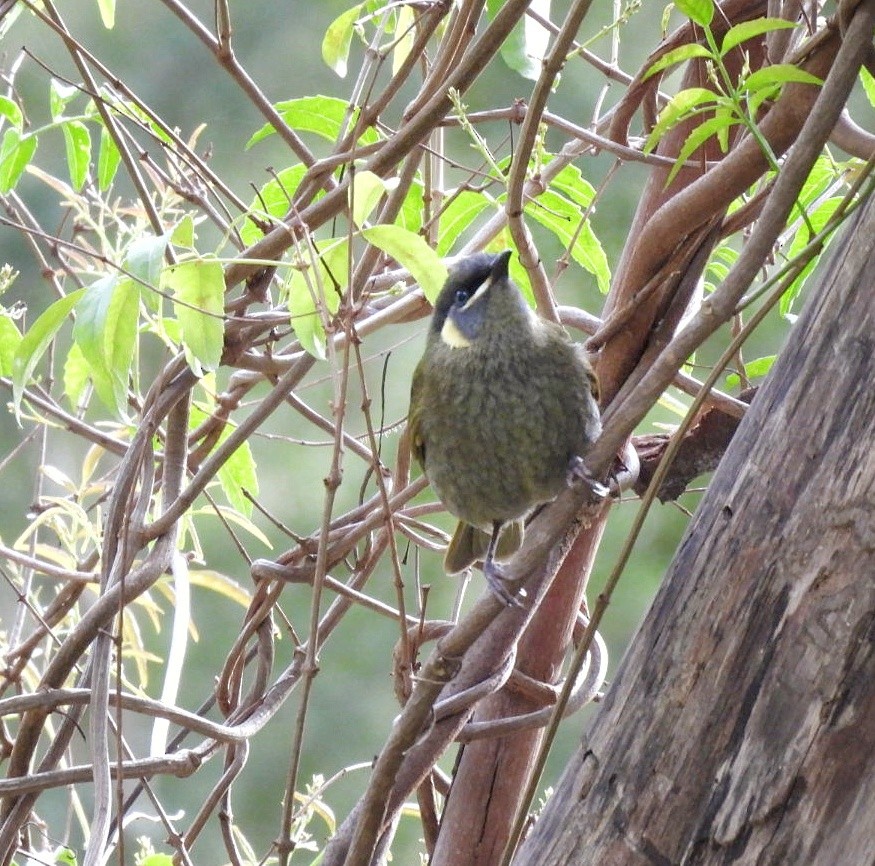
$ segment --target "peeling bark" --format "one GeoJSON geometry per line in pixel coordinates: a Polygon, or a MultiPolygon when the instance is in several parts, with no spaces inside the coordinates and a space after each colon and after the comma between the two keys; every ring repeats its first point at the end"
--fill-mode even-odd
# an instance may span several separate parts
{"type": "Polygon", "coordinates": [[[513,862],[519,866],[567,864],[788,864],[862,866],[875,862],[875,373],[875,203],[870,198],[834,256],[818,292],[812,296],[785,349],[738,430],[593,727],[586,736],[540,820],[513,862]]]}

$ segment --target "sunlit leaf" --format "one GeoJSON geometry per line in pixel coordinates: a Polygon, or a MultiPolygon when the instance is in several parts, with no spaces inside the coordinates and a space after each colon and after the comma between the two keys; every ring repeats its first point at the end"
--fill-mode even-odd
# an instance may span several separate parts
{"type": "Polygon", "coordinates": [[[436,252],[430,248],[421,236],[394,225],[379,225],[364,230],[362,234],[367,241],[389,255],[410,272],[422,288],[427,299],[433,303],[447,278],[447,269],[436,252]]]}
{"type": "Polygon", "coordinates": [[[62,116],[65,106],[81,91],[75,86],[55,79],[51,79],[49,89],[49,102],[50,112],[53,120],[57,120],[62,116]]]}
{"type": "Polygon", "coordinates": [[[64,392],[72,405],[77,407],[89,379],[89,366],[78,344],[72,343],[64,363],[63,377],[64,392]]]}
{"type": "Polygon", "coordinates": [[[341,14],[330,24],[324,36],[321,49],[323,61],[341,78],[346,77],[348,59],[355,22],[358,18],[363,4],[359,3],[341,14]]]}
{"type": "Polygon", "coordinates": [[[85,124],[79,121],[67,121],[62,127],[64,137],[67,163],[72,186],[77,191],[81,190],[87,178],[91,157],[91,140],[89,131],[85,124]]]}
{"type": "Polygon", "coordinates": [[[135,348],[139,315],[140,290],[138,284],[129,278],[114,275],[101,278],[86,290],[77,308],[77,317],[73,332],[74,339],[89,366],[90,374],[98,395],[107,407],[123,418],[127,402],[128,383],[135,348]]]}
{"type": "Polygon", "coordinates": [[[115,21],[115,16],[116,4],[115,0],[98,0],[98,7],[103,25],[108,29],[113,29],[115,21]]]}
{"type": "Polygon", "coordinates": [[[182,338],[185,349],[205,369],[214,369],[219,365],[222,355],[224,335],[224,297],[225,285],[222,265],[214,259],[195,259],[163,270],[162,279],[167,288],[172,292],[175,300],[174,309],[182,330],[182,338]]]}
{"type": "Polygon", "coordinates": [[[13,190],[17,184],[19,179],[35,153],[38,142],[37,136],[32,134],[21,135],[16,128],[10,128],[5,131],[0,149],[0,193],[5,194],[13,190]]]}
{"type": "Polygon", "coordinates": [[[21,109],[14,101],[7,97],[0,95],[0,115],[5,116],[12,126],[20,132],[23,130],[23,115],[21,109]]]}
{"type": "Polygon", "coordinates": [[[371,171],[357,171],[354,176],[349,193],[353,219],[356,226],[361,227],[367,220],[382,197],[390,190],[396,187],[398,183],[397,177],[385,180],[371,171]]]}
{"type": "Polygon", "coordinates": [[[12,376],[13,364],[13,358],[17,349],[21,342],[22,336],[17,325],[8,315],[0,313],[0,375],[7,377],[12,376]]]}
{"type": "Polygon", "coordinates": [[[101,191],[106,191],[112,183],[121,160],[121,154],[114,140],[106,128],[102,126],[99,143],[97,174],[98,186],[101,191]]]}

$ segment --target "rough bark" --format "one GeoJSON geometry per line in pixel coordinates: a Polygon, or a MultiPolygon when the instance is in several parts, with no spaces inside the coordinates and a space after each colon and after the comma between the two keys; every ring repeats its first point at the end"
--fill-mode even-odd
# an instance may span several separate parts
{"type": "Polygon", "coordinates": [[[789,864],[858,866],[875,861],[875,402],[875,203],[871,198],[841,245],[767,381],[738,430],[590,732],[584,738],[551,801],[513,863],[519,866],[538,864],[789,864]]]}

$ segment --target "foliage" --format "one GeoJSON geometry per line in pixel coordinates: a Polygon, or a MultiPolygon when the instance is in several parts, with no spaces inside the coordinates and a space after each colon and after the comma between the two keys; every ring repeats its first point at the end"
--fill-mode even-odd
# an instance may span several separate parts
{"type": "MultiPolygon", "coordinates": [[[[122,10],[106,0],[94,5],[107,32],[91,40],[68,30],[54,4],[29,7],[25,17],[70,54],[77,78],[22,56],[6,70],[7,93],[0,97],[0,192],[7,225],[29,246],[40,282],[23,280],[9,264],[0,269],[0,371],[18,436],[0,459],[5,472],[31,442],[38,442],[36,494],[26,529],[0,524],[0,558],[19,602],[2,635],[7,666],[0,688],[10,780],[37,780],[3,815],[0,858],[7,862],[27,821],[41,822],[40,795],[54,787],[67,793],[72,826],[48,821],[46,835],[85,854],[47,853],[36,838],[24,855],[93,866],[120,844],[118,826],[145,809],[186,859],[208,822],[217,822],[231,862],[323,862],[325,837],[345,832],[328,801],[335,778],[304,770],[314,680],[329,637],[363,616],[391,621],[399,642],[393,672],[401,695],[421,663],[409,627],[426,628],[460,610],[440,589],[426,590],[447,528],[392,435],[402,427],[409,373],[389,366],[392,354],[410,360],[392,327],[425,317],[455,259],[481,249],[517,249],[511,272],[540,313],[587,332],[611,401],[651,343],[666,342],[672,294],[693,258],[673,259],[700,226],[673,240],[649,261],[641,238],[631,237],[614,274],[608,251],[610,194],[634,183],[633,162],[647,167],[667,190],[694,188],[686,168],[719,163],[744,139],[754,142],[763,167],[702,220],[721,229],[690,278],[717,300],[745,257],[744,237],[784,173],[783,157],[763,130],[763,117],[796,94],[817,92],[826,73],[810,70],[804,22],[765,17],[725,23],[711,0],[677,0],[667,17],[687,16],[631,77],[588,51],[626,58],[626,27],[653,31],[651,15],[630,4],[590,42],[558,53],[564,22],[580,4],[539,3],[489,2],[472,41],[459,15],[470,5],[361,2],[322,22],[321,58],[340,93],[292,95],[272,103],[237,58],[228,6],[220,3],[215,33],[175,3],[176,25],[205,43],[247,101],[252,116],[233,159],[265,169],[258,184],[223,176],[198,149],[202,118],[188,117],[184,134],[138,96],[140,69],[115,75],[99,53],[120,33],[122,10]],[[263,845],[233,816],[230,797],[249,754],[292,691],[298,696],[282,804],[266,803],[279,845],[263,845]],[[143,794],[159,774],[187,775],[220,754],[226,772],[182,820],[170,800],[160,811],[143,794]],[[629,89],[609,108],[598,98],[590,124],[580,126],[575,79],[578,68],[623,80],[629,89]],[[226,657],[200,682],[189,660],[203,631],[218,631],[226,657]],[[611,124],[646,91],[660,110],[638,139],[611,124]],[[619,336],[658,293],[668,300],[641,331],[639,348],[617,349],[619,336]],[[799,50],[770,65],[753,46],[782,31],[799,50]],[[93,773],[97,802],[130,797],[121,816],[87,804],[78,787],[93,773]],[[702,70],[699,83],[667,94],[664,78],[677,68],[702,70]],[[242,618],[238,635],[191,610],[191,587],[223,624],[242,618]],[[533,94],[526,105],[490,88],[488,75],[533,94]],[[606,296],[611,314],[604,323],[580,314],[606,296]],[[576,286],[570,304],[558,305],[567,268],[576,286]],[[119,704],[119,728],[99,730],[119,704]],[[128,779],[111,799],[110,772],[128,779]],[[16,691],[42,701],[13,707],[16,691]],[[25,71],[42,89],[16,87],[25,71]],[[63,218],[56,220],[43,209],[46,195],[63,218]],[[88,717],[76,690],[90,688],[88,717]],[[182,732],[167,744],[168,720],[182,732]]],[[[869,163],[824,149],[788,202],[783,233],[722,320],[683,352],[668,379],[729,319],[734,325],[714,338],[736,363],[728,388],[767,374],[778,349],[746,362],[735,336],[771,305],[787,321],[830,236],[867,192],[869,163]]],[[[680,374],[663,403],[684,412],[702,384],[680,374]]],[[[601,470],[659,397],[644,395],[601,470]]],[[[143,836],[135,860],[143,866],[170,862],[143,836]]],[[[175,76],[192,75],[187,59],[167,55],[175,76]]],[[[712,404],[741,411],[731,396],[714,392],[712,404]]]]}

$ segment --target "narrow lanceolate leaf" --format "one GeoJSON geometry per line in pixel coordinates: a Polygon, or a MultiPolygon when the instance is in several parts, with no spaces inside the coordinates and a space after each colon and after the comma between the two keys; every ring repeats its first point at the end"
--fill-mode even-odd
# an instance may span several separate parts
{"type": "Polygon", "coordinates": [[[13,366],[13,359],[16,351],[22,340],[22,336],[15,322],[6,314],[0,312],[0,375],[7,377],[12,376],[13,366]]]}
{"type": "Polygon", "coordinates": [[[225,286],[222,266],[218,261],[210,259],[199,259],[185,262],[167,269],[162,273],[165,286],[173,293],[175,313],[181,327],[183,343],[190,360],[195,359],[203,368],[214,369],[218,367],[222,356],[224,333],[224,294],[225,286]]]}
{"type": "Polygon", "coordinates": [[[169,241],[168,235],[155,236],[150,233],[146,233],[132,242],[129,246],[124,261],[124,269],[143,287],[158,288],[164,261],[164,257],[169,241]]]}
{"type": "Polygon", "coordinates": [[[645,142],[644,151],[650,153],[669,129],[695,109],[709,103],[719,102],[717,94],[705,88],[687,88],[675,95],[660,113],[656,124],[645,142]]]}
{"type": "Polygon", "coordinates": [[[458,237],[469,228],[480,213],[488,206],[494,203],[486,192],[481,193],[468,190],[461,190],[446,206],[440,215],[439,231],[436,252],[439,256],[445,256],[449,254],[458,237]]]}
{"type": "Polygon", "coordinates": [[[99,145],[97,175],[99,189],[104,192],[112,184],[120,162],[121,154],[114,140],[104,126],[101,130],[99,145]]]}
{"type": "Polygon", "coordinates": [[[74,339],[87,363],[94,386],[102,402],[118,416],[124,417],[127,403],[128,383],[136,342],[139,313],[140,287],[133,279],[112,274],[100,279],[87,289],[77,308],[77,318],[73,333],[74,339]]]}
{"type": "Polygon", "coordinates": [[[115,20],[115,16],[116,4],[115,0],[98,0],[98,6],[104,27],[108,29],[113,29],[115,20]]]}
{"type": "Polygon", "coordinates": [[[0,95],[0,115],[7,118],[11,125],[21,132],[23,128],[23,115],[21,109],[14,101],[7,97],[0,95]]]}
{"type": "Polygon", "coordinates": [[[716,116],[705,121],[694,128],[686,139],[666,180],[666,186],[670,184],[692,154],[704,144],[711,136],[716,136],[721,147],[725,153],[728,130],[739,121],[730,114],[721,112],[716,116]]]}
{"type": "Polygon", "coordinates": [[[721,45],[720,54],[724,55],[740,44],[756,37],[775,30],[795,28],[796,23],[788,20],[775,18],[760,18],[749,21],[745,21],[730,28],[724,37],[721,45]]]}
{"type": "Polygon", "coordinates": [[[14,409],[17,417],[24,388],[28,384],[37,365],[51,342],[76,304],[84,294],[85,290],[80,289],[56,301],[42,313],[23,336],[13,356],[12,369],[14,409]]]}
{"type": "Polygon", "coordinates": [[[16,128],[8,128],[4,134],[0,150],[0,193],[5,194],[13,190],[33,156],[37,147],[38,140],[36,135],[22,135],[16,128]]]}
{"type": "Polygon", "coordinates": [[[697,44],[688,44],[669,51],[654,62],[648,69],[642,80],[646,80],[658,72],[670,67],[697,57],[701,58],[712,57],[711,51],[704,46],[697,44]]]}
{"type": "Polygon", "coordinates": [[[816,85],[822,85],[822,80],[816,76],[791,64],[778,64],[759,69],[747,76],[741,84],[740,89],[752,93],[765,88],[769,88],[791,82],[805,83],[816,85]]]}
{"type": "Polygon", "coordinates": [[[342,78],[346,76],[348,59],[355,23],[359,16],[363,4],[359,3],[349,9],[336,18],[328,27],[322,42],[322,57],[327,66],[342,78]]]}
{"type": "Polygon", "coordinates": [[[367,241],[389,255],[410,272],[422,288],[427,299],[433,303],[447,278],[447,269],[435,251],[431,249],[422,237],[395,225],[379,225],[362,231],[363,235],[367,241]]]}

